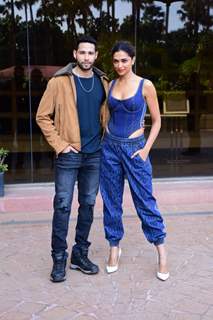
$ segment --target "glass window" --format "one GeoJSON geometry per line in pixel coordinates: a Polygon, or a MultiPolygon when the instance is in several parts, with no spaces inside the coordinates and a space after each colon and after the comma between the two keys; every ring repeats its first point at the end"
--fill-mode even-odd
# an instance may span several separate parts
{"type": "MultiPolygon", "coordinates": [[[[157,89],[162,117],[162,128],[151,152],[154,176],[161,177],[208,175],[212,174],[213,152],[213,44],[212,5],[207,1],[163,1],[125,1],[121,0],[107,1],[88,1],[87,3],[80,1],[39,1],[11,2],[0,0],[0,104],[0,145],[10,150],[8,159],[9,170],[5,178],[8,183],[53,181],[53,173],[54,153],[46,142],[35,121],[35,115],[48,81],[58,69],[73,61],[72,53],[77,36],[84,33],[90,34],[98,40],[99,57],[96,65],[107,73],[111,80],[114,76],[110,54],[110,50],[115,41],[121,39],[129,40],[135,45],[137,54],[134,68],[138,75],[152,80],[157,89]]],[[[146,119],[147,135],[151,124],[148,113],[146,119]]]]}

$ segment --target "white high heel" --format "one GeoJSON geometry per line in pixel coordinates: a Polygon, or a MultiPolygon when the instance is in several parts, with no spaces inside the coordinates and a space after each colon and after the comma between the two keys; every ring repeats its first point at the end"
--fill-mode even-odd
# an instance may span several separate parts
{"type": "Polygon", "coordinates": [[[169,272],[165,273],[157,272],[157,278],[162,281],[166,281],[169,277],[170,276],[169,272]]]}
{"type": "Polygon", "coordinates": [[[118,257],[117,264],[114,266],[112,266],[106,265],[106,269],[107,273],[112,273],[117,271],[118,270],[119,262],[121,255],[122,251],[120,247],[118,253],[118,257]]]}

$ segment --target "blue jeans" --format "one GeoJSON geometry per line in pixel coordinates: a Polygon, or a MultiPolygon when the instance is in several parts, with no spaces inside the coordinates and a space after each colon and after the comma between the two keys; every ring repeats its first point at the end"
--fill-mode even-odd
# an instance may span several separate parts
{"type": "Polygon", "coordinates": [[[60,153],[55,162],[55,187],[54,208],[54,212],[52,224],[52,252],[55,253],[67,250],[67,242],[66,240],[68,231],[70,214],[75,182],[77,181],[78,185],[78,199],[79,205],[75,239],[76,245],[74,246],[88,248],[90,244],[88,238],[92,222],[93,222],[93,211],[97,193],[98,193],[99,183],[100,161],[100,151],[90,154],[76,153],[72,152],[66,153],[60,153]]]}
{"type": "Polygon", "coordinates": [[[100,189],[104,204],[104,226],[106,239],[109,241],[110,246],[118,246],[120,240],[122,239],[124,232],[122,220],[122,206],[124,186],[125,175],[128,181],[133,201],[139,218],[140,218],[143,231],[148,241],[156,245],[163,244],[166,234],[163,220],[157,206],[156,200],[152,193],[152,166],[148,157],[145,161],[138,155],[133,158],[131,158],[134,152],[144,147],[145,143],[145,138],[142,136],[130,139],[126,138],[118,138],[106,132],[102,145],[101,167],[100,182],[100,189]]]}

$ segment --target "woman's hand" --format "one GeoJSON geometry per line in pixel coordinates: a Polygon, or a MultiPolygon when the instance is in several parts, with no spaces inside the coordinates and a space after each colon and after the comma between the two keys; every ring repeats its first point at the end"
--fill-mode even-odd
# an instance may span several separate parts
{"type": "Polygon", "coordinates": [[[136,157],[135,156],[139,155],[143,161],[146,161],[147,157],[148,157],[149,151],[146,147],[143,148],[138,150],[134,153],[133,154],[131,157],[132,158],[136,157]]]}

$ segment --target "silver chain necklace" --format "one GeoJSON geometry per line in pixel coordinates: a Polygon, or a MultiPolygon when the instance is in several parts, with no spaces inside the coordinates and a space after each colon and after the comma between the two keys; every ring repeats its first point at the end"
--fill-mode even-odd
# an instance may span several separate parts
{"type": "Polygon", "coordinates": [[[79,76],[77,75],[78,80],[81,87],[84,92],[88,93],[92,92],[92,91],[94,87],[94,75],[93,73],[92,79],[92,83],[91,88],[87,89],[84,87],[81,81],[79,76]]]}

